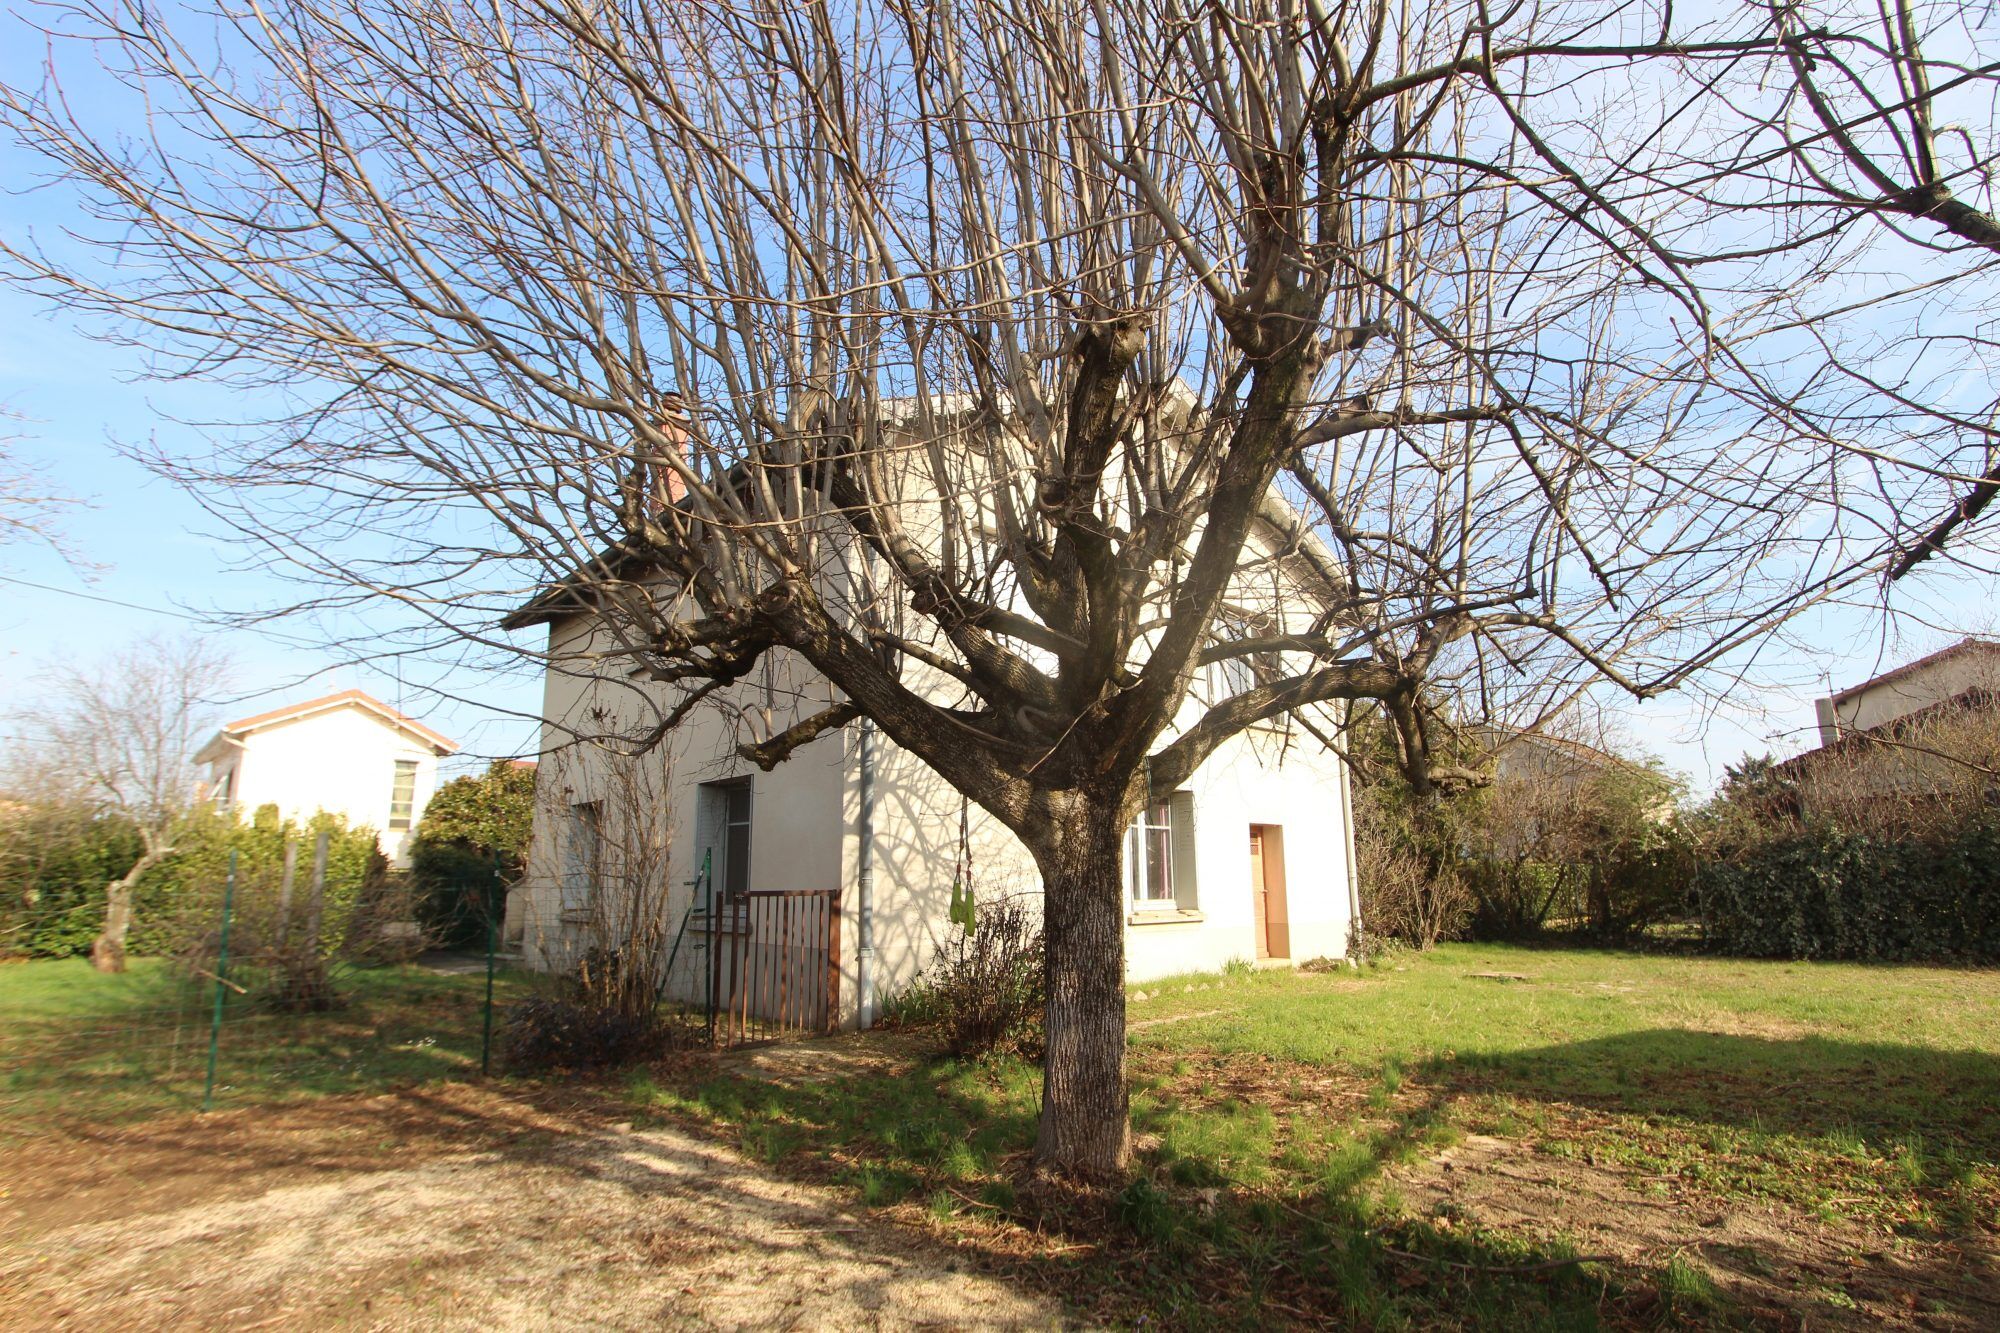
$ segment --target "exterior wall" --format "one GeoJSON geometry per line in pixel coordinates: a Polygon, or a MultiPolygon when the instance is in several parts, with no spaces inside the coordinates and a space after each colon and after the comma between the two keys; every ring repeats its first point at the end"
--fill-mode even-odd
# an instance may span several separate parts
{"type": "Polygon", "coordinates": [[[1820,702],[1818,710],[1822,744],[1831,744],[1842,734],[1872,729],[1917,711],[1939,704],[1972,690],[2000,688],[2000,646],[1974,642],[1961,651],[1895,676],[1820,702]]]}
{"type": "MultiPolygon", "coordinates": [[[[735,752],[737,709],[759,712],[770,702],[770,729],[777,730],[824,705],[825,686],[811,702],[807,673],[778,659],[768,680],[753,680],[725,692],[726,708],[698,708],[649,754],[621,761],[571,734],[594,709],[604,711],[606,732],[648,716],[660,692],[627,681],[596,681],[585,666],[592,643],[589,625],[573,617],[550,628],[551,661],[578,661],[577,667],[549,670],[545,679],[542,746],[531,843],[518,917],[507,922],[509,936],[519,938],[530,967],[560,968],[588,944],[595,927],[590,912],[563,908],[561,885],[570,810],[577,802],[602,801],[615,810],[639,797],[666,840],[664,907],[674,932],[696,904],[703,853],[697,795],[701,783],[747,778],[751,787],[750,889],[844,889],[843,908],[852,916],[852,879],[844,858],[843,789],[847,782],[843,734],[836,731],[801,749],[771,773],[763,773],[735,752]]],[[[853,942],[843,941],[842,958],[851,972],[853,942]]],[[[631,840],[630,829],[612,829],[613,841],[631,840]]]]}
{"type": "Polygon", "coordinates": [[[1252,824],[1281,828],[1292,962],[1347,953],[1351,921],[1345,789],[1339,770],[1341,761],[1312,740],[1261,727],[1231,739],[1197,771],[1188,786],[1193,795],[1198,922],[1133,916],[1127,932],[1127,976],[1134,983],[1190,971],[1216,970],[1234,959],[1253,960],[1257,955],[1249,838],[1252,824]]]}
{"type": "MultiPolygon", "coordinates": [[[[1223,744],[1191,780],[1198,899],[1192,912],[1128,913],[1127,975],[1136,982],[1257,957],[1248,837],[1253,823],[1282,829],[1291,960],[1345,954],[1351,928],[1349,815],[1340,761],[1309,736],[1270,725],[1223,744]]],[[[766,774],[735,753],[737,719],[748,716],[766,736],[832,703],[830,688],[800,661],[782,656],[768,679],[742,681],[692,713],[641,763],[665,792],[671,836],[669,901],[675,929],[687,916],[701,856],[697,784],[747,776],[752,790],[750,889],[837,889],[841,892],[840,1009],[843,1023],[854,1024],[860,1001],[858,906],[861,723],[827,733],[766,774]]],[[[611,766],[601,750],[577,745],[570,726],[610,734],[662,716],[669,696],[603,671],[585,618],[573,615],[551,625],[535,825],[519,929],[530,966],[555,967],[574,956],[591,925],[584,913],[562,911],[563,839],[570,805],[598,798],[611,766]]],[[[932,769],[879,733],[874,737],[874,986],[878,1004],[910,983],[952,937],[948,909],[959,856],[961,798],[932,769]]],[[[1306,630],[1316,599],[1299,596],[1299,581],[1312,575],[1289,544],[1267,533],[1252,544],[1229,606],[1294,631],[1306,630]]],[[[1039,876],[1027,849],[984,811],[969,810],[971,883],[982,909],[1015,895],[1040,896],[1039,876]]],[[[912,665],[904,683],[921,693],[957,698],[961,686],[912,665]]],[[[892,630],[935,645],[934,626],[890,608],[892,630]]],[[[937,506],[917,504],[906,517],[920,534],[937,506]]],[[[1190,726],[1204,706],[1196,697],[1177,722],[1190,726]]],[[[1305,664],[1290,654],[1278,667],[1288,673],[1305,664]]]]}
{"type": "MultiPolygon", "coordinates": [[[[417,762],[412,825],[420,815],[438,786],[438,756],[428,744],[409,733],[386,724],[359,707],[342,707],[251,731],[234,752],[234,775],[231,804],[246,814],[266,804],[276,805],[284,817],[303,820],[322,810],[343,815],[351,824],[376,829],[383,852],[397,867],[407,866],[411,829],[388,830],[396,760],[417,762]]],[[[212,787],[230,765],[227,760],[212,769],[212,787]]]]}

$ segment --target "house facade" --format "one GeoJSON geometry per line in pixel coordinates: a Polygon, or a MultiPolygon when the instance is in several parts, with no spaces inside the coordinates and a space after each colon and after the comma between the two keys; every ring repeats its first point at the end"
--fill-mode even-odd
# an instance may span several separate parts
{"type": "Polygon", "coordinates": [[[2000,758],[2000,642],[1971,637],[1815,702],[1821,745],[1776,766],[1796,813],[1893,831],[1933,820],[1944,814],[1990,804],[1995,798],[1986,774],[2000,758]]]}
{"type": "MultiPolygon", "coordinates": [[[[932,768],[863,721],[830,730],[766,773],[736,753],[746,717],[762,734],[775,734],[837,699],[829,684],[788,651],[769,652],[757,671],[684,718],[654,751],[621,759],[579,738],[594,733],[641,730],[669,705],[622,675],[607,679],[605,643],[589,611],[545,596],[514,615],[508,626],[546,632],[545,724],[532,845],[516,929],[530,966],[560,968],[603,939],[601,898],[624,849],[658,848],[670,937],[704,928],[703,895],[724,901],[743,894],[809,890],[838,895],[837,1022],[850,1027],[870,1023],[884,1000],[912,982],[959,929],[950,912],[955,890],[969,891],[978,908],[1021,897],[1039,914],[1040,879],[1031,855],[998,820],[963,799],[932,768]],[[658,820],[657,828],[628,828],[632,818],[658,820]]],[[[1226,742],[1177,791],[1161,793],[1126,833],[1126,974],[1133,984],[1243,960],[1274,965],[1347,954],[1359,918],[1348,780],[1341,757],[1287,720],[1249,729],[1226,742]]],[[[1259,629],[1301,632],[1321,609],[1294,521],[1276,504],[1247,552],[1244,587],[1231,589],[1234,612],[1259,629]]],[[[1274,655],[1263,664],[1238,659],[1204,669],[1177,723],[1189,726],[1211,699],[1242,689],[1241,672],[1291,670],[1274,655]]],[[[946,699],[953,682],[941,675],[904,684],[946,699]]]]}
{"type": "Polygon", "coordinates": [[[275,805],[284,819],[304,820],[321,811],[343,815],[352,825],[375,829],[383,854],[399,869],[409,865],[409,843],[422,812],[437,788],[439,760],[458,751],[457,743],[360,690],[349,690],[253,715],[225,725],[197,753],[196,762],[205,768],[205,789],[212,801],[246,815],[265,805],[275,805]]]}
{"type": "Polygon", "coordinates": [[[1833,745],[1847,737],[1870,732],[1946,706],[1976,704],[1982,697],[1989,703],[2000,696],[2000,642],[1968,637],[1954,645],[1898,667],[1862,683],[1816,701],[1817,726],[1822,747],[1833,745]]]}

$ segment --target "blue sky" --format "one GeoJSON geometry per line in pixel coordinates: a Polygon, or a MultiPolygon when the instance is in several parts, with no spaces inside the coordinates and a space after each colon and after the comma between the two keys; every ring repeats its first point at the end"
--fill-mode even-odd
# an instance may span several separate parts
{"type": "MultiPolygon", "coordinates": [[[[42,671],[73,661],[88,661],[147,634],[186,632],[221,638],[236,677],[218,699],[220,711],[233,717],[332,690],[359,687],[422,718],[466,746],[465,763],[531,750],[538,682],[418,662],[352,663],[318,644],[361,623],[274,624],[268,633],[220,631],[199,622],[212,612],[239,613],[286,605],[298,591],[270,573],[242,568],[242,553],[217,536],[214,524],[192,498],[119,455],[112,442],[148,439],[199,447],[199,435],[173,418],[228,419],[231,396],[208,386],[138,384],[138,354],[89,340],[19,292],[0,289],[0,403],[28,419],[16,425],[22,458],[41,467],[51,488],[87,501],[60,522],[78,561],[35,546],[0,547],[0,577],[49,585],[62,593],[0,581],[0,714],[32,702],[42,671]],[[78,594],[133,604],[116,607],[78,594]]],[[[0,230],[50,222],[39,201],[0,196],[0,230]]],[[[0,179],[8,176],[9,157],[0,150],[0,179]]]]}

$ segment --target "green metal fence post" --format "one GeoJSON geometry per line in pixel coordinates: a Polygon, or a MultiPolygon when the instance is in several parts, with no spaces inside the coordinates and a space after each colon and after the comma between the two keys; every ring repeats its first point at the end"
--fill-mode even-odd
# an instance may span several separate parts
{"type": "Polygon", "coordinates": [[[482,1044],[482,1076],[490,1075],[490,1052],[492,1029],[494,980],[500,912],[499,907],[504,900],[501,893],[500,872],[497,866],[492,871],[492,884],[488,894],[487,916],[488,920],[485,997],[482,1044]]]}
{"type": "Polygon", "coordinates": [[[238,853],[233,848],[230,853],[221,921],[212,1026],[202,1110],[206,1112],[212,1109],[220,1035],[224,1012],[229,937],[233,908],[233,893],[236,881],[238,853]]]}

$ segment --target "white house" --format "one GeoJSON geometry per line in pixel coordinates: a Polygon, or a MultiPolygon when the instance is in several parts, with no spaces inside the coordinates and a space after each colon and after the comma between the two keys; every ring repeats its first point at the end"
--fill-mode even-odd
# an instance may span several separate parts
{"type": "Polygon", "coordinates": [[[1822,746],[1833,746],[1845,738],[1866,733],[1947,707],[1991,707],[1994,698],[2000,695],[2000,642],[1969,636],[1954,645],[1892,669],[1865,682],[1816,701],[1817,722],[1822,746]]]}
{"type": "MultiPolygon", "coordinates": [[[[1032,857],[1010,832],[865,721],[830,730],[766,773],[736,754],[740,718],[759,713],[773,733],[827,705],[832,687],[792,653],[772,652],[758,670],[688,716],[657,749],[639,760],[613,761],[571,739],[631,710],[642,695],[585,602],[559,584],[508,617],[508,629],[540,628],[547,634],[543,755],[524,897],[523,946],[530,965],[556,968],[602,938],[595,898],[604,888],[620,791],[648,794],[634,805],[662,823],[656,834],[624,838],[663,846],[672,934],[711,926],[693,884],[705,862],[721,901],[780,890],[839,893],[829,1022],[867,1023],[862,996],[887,997],[913,980],[957,927],[948,913],[955,883],[966,880],[979,903],[1042,890],[1032,857]]],[[[1359,915],[1345,763],[1319,740],[1281,722],[1250,729],[1225,743],[1184,784],[1143,813],[1127,834],[1126,970],[1132,983],[1244,960],[1281,964],[1347,953],[1359,915]]],[[[1262,631],[1303,633],[1324,608],[1331,557],[1274,494],[1246,553],[1244,587],[1232,587],[1231,604],[1262,631]]],[[[1206,669],[1178,722],[1189,725],[1213,695],[1240,691],[1242,671],[1285,671],[1274,652],[1269,663],[1240,658],[1206,669]]],[[[903,683],[942,698],[952,682],[941,676],[903,683]]]]}
{"type": "Polygon", "coordinates": [[[383,852],[397,867],[407,866],[411,833],[437,786],[438,761],[459,748],[452,740],[357,689],[287,706],[226,724],[195,756],[207,768],[206,789],[212,800],[247,815],[262,806],[275,805],[283,817],[302,820],[320,811],[344,815],[350,823],[376,829],[383,852]]]}

